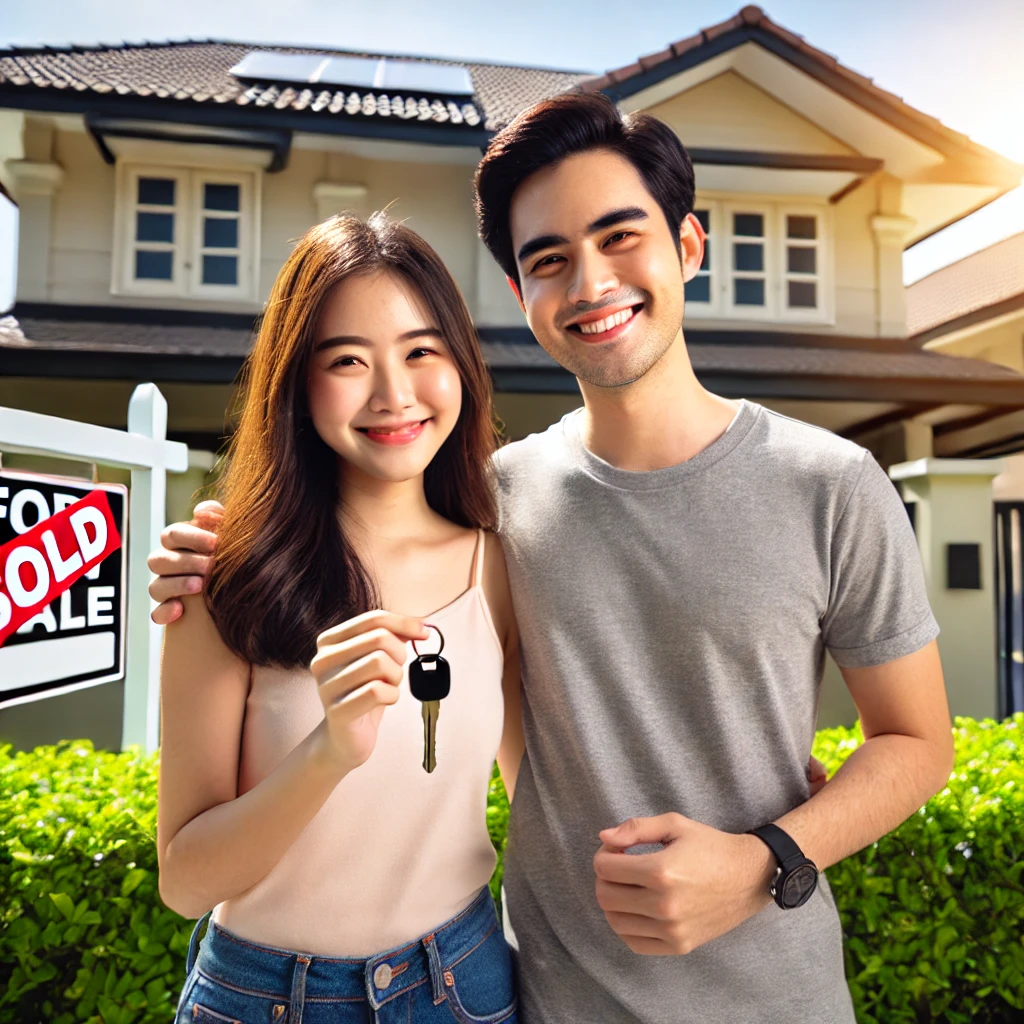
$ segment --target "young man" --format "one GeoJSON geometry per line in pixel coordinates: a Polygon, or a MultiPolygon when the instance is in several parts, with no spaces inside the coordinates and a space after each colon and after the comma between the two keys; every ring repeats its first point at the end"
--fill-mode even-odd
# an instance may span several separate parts
{"type": "MultiPolygon", "coordinates": [[[[682,331],[684,284],[701,265],[704,237],[691,212],[695,185],[689,158],[670,128],[648,115],[623,116],[601,96],[556,97],[525,112],[494,138],[476,176],[480,234],[507,275],[537,341],[579,380],[585,408],[497,455],[502,535],[521,635],[525,753],[517,782],[505,868],[507,935],[517,951],[522,1019],[528,1024],[625,1024],[854,1021],[844,977],[839,919],[822,870],[890,831],[944,784],[952,765],[950,726],[935,638],[914,536],[893,487],[868,452],[829,433],[705,391],[692,372],[682,331]],[[833,653],[858,708],[866,739],[831,782],[809,799],[806,773],[826,648],[833,653]]],[[[190,572],[197,564],[165,551],[153,564],[159,571],[190,572]]],[[[157,600],[185,591],[182,578],[154,583],[157,600]]]]}

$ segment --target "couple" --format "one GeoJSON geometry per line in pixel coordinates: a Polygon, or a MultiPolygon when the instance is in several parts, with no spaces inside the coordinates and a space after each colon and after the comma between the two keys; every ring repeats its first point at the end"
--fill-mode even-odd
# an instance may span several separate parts
{"type": "Polygon", "coordinates": [[[895,490],[868,452],[823,430],[705,392],[692,372],[681,328],[685,285],[703,261],[691,163],[673,131],[650,115],[623,115],[603,97],[566,95],[529,108],[493,138],[475,178],[479,228],[541,345],[579,380],[585,406],[546,431],[496,451],[488,383],[469,313],[439,257],[414,233],[383,218],[332,218],[302,238],[275,282],[246,371],[244,410],[232,443],[216,535],[178,523],[151,560],[165,634],[158,844],[162,898],[188,918],[216,909],[199,951],[194,933],[178,1022],[630,1024],[853,1021],[836,909],[822,870],[887,833],[943,786],[953,763],[950,722],[916,542],[895,490]],[[832,780],[812,793],[808,765],[826,648],[842,668],[867,738],[832,780]],[[505,930],[499,928],[486,885],[495,863],[483,812],[494,757],[513,800],[505,868],[505,930]],[[452,685],[436,720],[436,769],[423,770],[425,707],[408,692],[411,665],[424,676],[442,637],[452,685]]]}

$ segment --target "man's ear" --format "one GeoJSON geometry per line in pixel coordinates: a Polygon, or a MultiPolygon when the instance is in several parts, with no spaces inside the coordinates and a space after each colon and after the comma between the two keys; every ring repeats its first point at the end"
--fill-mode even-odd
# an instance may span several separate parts
{"type": "Polygon", "coordinates": [[[521,310],[525,313],[525,307],[522,298],[519,286],[511,276],[506,275],[506,281],[513,292],[519,305],[521,310]]]}
{"type": "Polygon", "coordinates": [[[681,258],[684,281],[690,281],[695,277],[703,261],[706,238],[706,234],[700,222],[693,213],[689,213],[681,224],[679,233],[681,258]]]}

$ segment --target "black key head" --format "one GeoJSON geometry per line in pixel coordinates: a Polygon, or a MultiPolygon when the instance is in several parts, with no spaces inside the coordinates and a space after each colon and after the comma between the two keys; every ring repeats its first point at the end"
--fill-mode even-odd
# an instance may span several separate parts
{"type": "Polygon", "coordinates": [[[412,695],[421,702],[441,700],[450,693],[450,667],[447,661],[438,654],[425,654],[417,657],[409,666],[409,684],[412,695]]]}

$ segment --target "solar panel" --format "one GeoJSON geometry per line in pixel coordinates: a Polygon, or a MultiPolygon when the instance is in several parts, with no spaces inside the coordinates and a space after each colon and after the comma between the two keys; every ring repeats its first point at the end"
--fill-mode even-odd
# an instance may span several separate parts
{"type": "Polygon", "coordinates": [[[376,78],[379,67],[384,61],[374,58],[334,57],[327,60],[317,74],[316,82],[334,85],[344,85],[359,88],[372,89],[377,87],[376,78]]]}
{"type": "Polygon", "coordinates": [[[303,83],[310,81],[328,58],[322,55],[310,54],[292,54],[262,51],[255,51],[246,55],[241,62],[233,67],[229,73],[238,78],[280,82],[303,83]]]}
{"type": "Polygon", "coordinates": [[[382,63],[382,80],[375,82],[376,87],[389,93],[421,92],[431,94],[473,96],[473,87],[469,72],[465,67],[440,65],[417,62],[385,59],[382,63]]]}
{"type": "Polygon", "coordinates": [[[468,70],[460,66],[447,66],[416,61],[307,54],[290,54],[267,51],[253,51],[229,72],[239,79],[282,82],[297,84],[322,84],[375,90],[391,94],[407,95],[411,93],[432,95],[473,96],[473,86],[468,70]]]}

